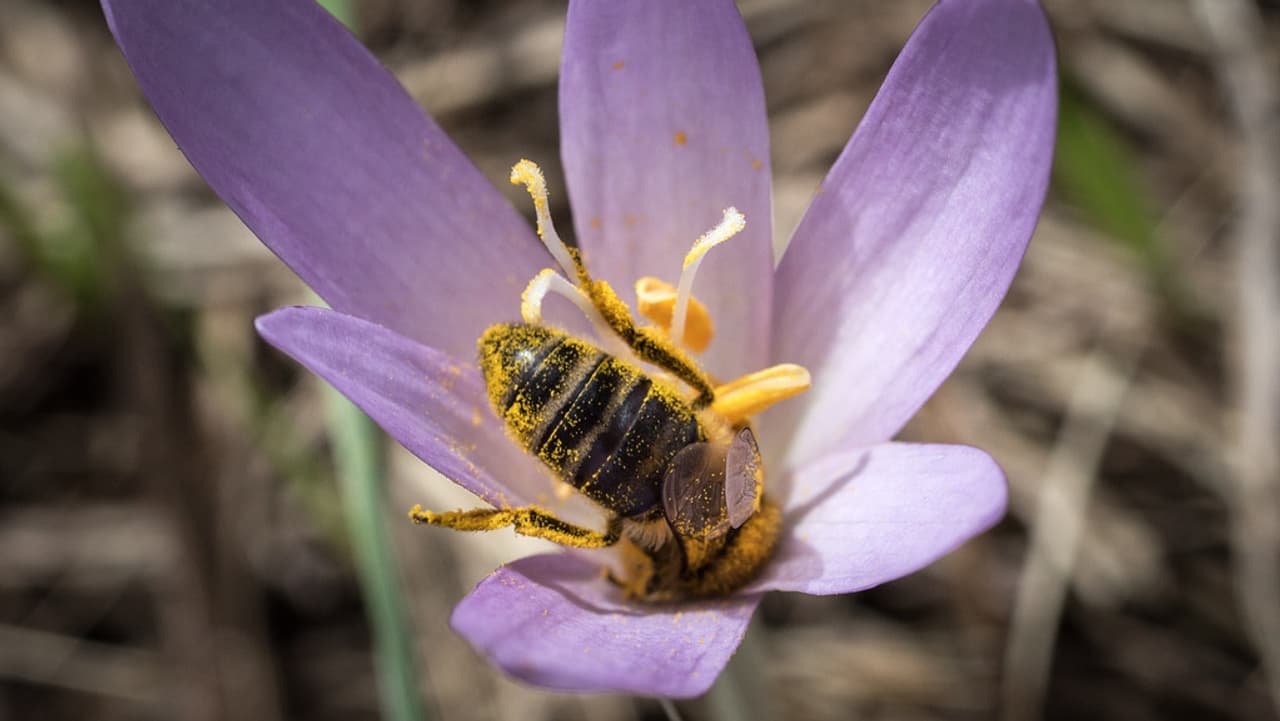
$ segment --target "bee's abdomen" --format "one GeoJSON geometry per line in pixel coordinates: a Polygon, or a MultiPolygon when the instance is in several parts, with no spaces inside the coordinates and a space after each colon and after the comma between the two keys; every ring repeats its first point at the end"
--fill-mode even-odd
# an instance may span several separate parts
{"type": "Polygon", "coordinates": [[[637,368],[570,336],[538,326],[510,325],[491,328],[481,340],[481,364],[493,404],[517,439],[561,477],[604,506],[625,517],[638,516],[660,507],[663,476],[669,460],[683,447],[702,439],[702,432],[688,404],[670,387],[647,377],[637,368]]]}
{"type": "Polygon", "coordinates": [[[567,335],[538,326],[524,325],[501,325],[489,329],[480,341],[480,362],[492,405],[522,445],[535,453],[558,417],[578,394],[596,366],[606,358],[605,353],[567,335]]]}

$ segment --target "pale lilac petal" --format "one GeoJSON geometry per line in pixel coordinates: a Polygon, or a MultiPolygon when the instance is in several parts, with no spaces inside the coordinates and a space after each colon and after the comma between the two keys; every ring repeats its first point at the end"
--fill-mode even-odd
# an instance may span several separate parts
{"type": "Polygon", "coordinates": [[[502,669],[517,678],[539,686],[568,691],[614,691],[675,698],[698,696],[708,689],[739,644],[760,596],[750,595],[712,601],[657,606],[627,602],[603,576],[599,567],[563,553],[525,558],[498,569],[458,605],[451,620],[453,628],[502,669]]]}
{"type": "Polygon", "coordinates": [[[518,318],[519,294],[530,277],[551,262],[526,223],[413,101],[385,68],[313,0],[103,0],[107,20],[148,99],[191,163],[246,224],[336,310],[366,318],[460,358],[471,358],[476,339],[491,322],[518,318]]]}
{"type": "Polygon", "coordinates": [[[509,439],[500,420],[490,410],[481,374],[471,365],[361,319],[320,308],[294,307],[279,310],[256,319],[257,330],[266,340],[336,387],[408,450],[447,477],[495,505],[527,503],[545,479],[540,466],[509,439]]]}
{"type": "Polygon", "coordinates": [[[1004,513],[1008,494],[1004,474],[994,460],[981,450],[963,446],[890,443],[828,455],[795,470],[790,497],[786,501],[784,537],[771,563],[748,591],[783,590],[826,595],[859,591],[908,575],[930,564],[998,521],[1004,513]]]}
{"type": "Polygon", "coordinates": [[[795,434],[787,467],[835,449],[884,441],[897,432],[952,370],[1003,298],[1036,222],[1048,182],[1056,117],[1056,75],[1053,43],[1041,8],[1029,0],[958,0],[938,3],[917,28],[797,230],[778,270],[772,349],[774,361],[805,364],[813,373],[814,387],[797,403],[783,406],[768,422],[795,434]]]}
{"type": "Polygon", "coordinates": [[[720,222],[723,209],[733,205],[747,217],[746,231],[710,253],[702,266],[693,292],[712,310],[717,335],[706,355],[708,367],[724,378],[758,369],[766,360],[772,265],[769,145],[761,77],[749,36],[732,0],[646,0],[642,2],[570,2],[560,78],[562,154],[578,239],[592,271],[610,282],[631,303],[635,279],[649,274],[676,283],[684,256],[696,238],[720,222]]]}

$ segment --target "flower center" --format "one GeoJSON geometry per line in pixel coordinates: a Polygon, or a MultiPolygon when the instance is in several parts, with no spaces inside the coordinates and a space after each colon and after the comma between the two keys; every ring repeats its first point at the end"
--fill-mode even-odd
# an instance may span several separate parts
{"type": "Polygon", "coordinates": [[[697,239],[685,257],[676,288],[656,278],[641,278],[636,285],[639,313],[654,324],[642,327],[608,283],[591,277],[578,251],[562,243],[551,220],[545,180],[537,165],[524,159],[512,167],[511,183],[525,185],[534,202],[538,234],[559,266],[538,272],[521,295],[522,324],[493,325],[479,340],[479,360],[491,402],[515,441],[542,461],[570,490],[575,489],[598,503],[608,514],[604,532],[567,523],[546,508],[532,506],[437,513],[414,507],[409,516],[416,522],[470,531],[512,526],[520,533],[575,547],[600,548],[621,544],[619,574],[609,574],[631,597],[657,600],[726,595],[749,583],[769,559],[781,531],[781,510],[764,497],[764,467],[748,417],[811,386],[808,371],[794,364],[777,365],[722,384],[705,372],[689,353],[703,351],[712,340],[713,324],[707,308],[691,293],[696,274],[708,251],[740,233],[747,221],[735,208],[727,208],[720,223],[697,239]],[[561,295],[581,308],[609,353],[543,323],[542,304],[549,293],[561,295]]]}

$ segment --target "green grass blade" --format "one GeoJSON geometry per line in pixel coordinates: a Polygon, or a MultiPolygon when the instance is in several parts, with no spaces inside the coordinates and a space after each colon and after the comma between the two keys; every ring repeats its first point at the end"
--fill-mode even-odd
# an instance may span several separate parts
{"type": "Polygon", "coordinates": [[[372,629],[376,668],[384,712],[391,721],[424,721],[427,717],[417,683],[419,678],[405,603],[402,595],[397,562],[387,525],[387,512],[383,488],[384,466],[381,451],[381,436],[374,424],[354,405],[334,389],[326,386],[324,391],[341,493],[354,557],[372,629]]]}
{"type": "Polygon", "coordinates": [[[319,4],[327,10],[350,30],[354,33],[358,31],[357,24],[356,0],[319,0],[319,4]]]}
{"type": "Polygon", "coordinates": [[[1172,250],[1159,231],[1160,215],[1147,182],[1138,171],[1138,160],[1130,142],[1112,122],[1069,82],[1064,82],[1060,98],[1057,144],[1053,172],[1055,187],[1059,197],[1075,208],[1089,224],[1114,240],[1137,258],[1151,288],[1159,295],[1175,318],[1185,321],[1193,320],[1198,314],[1190,289],[1179,275],[1172,250]]]}

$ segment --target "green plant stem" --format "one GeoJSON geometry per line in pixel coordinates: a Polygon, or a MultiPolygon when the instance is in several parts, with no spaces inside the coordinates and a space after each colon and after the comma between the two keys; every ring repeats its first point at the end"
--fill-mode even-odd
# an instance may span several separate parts
{"type": "Polygon", "coordinates": [[[354,33],[356,30],[356,0],[319,0],[319,4],[328,10],[331,15],[332,15],[354,33]]]}
{"type": "Polygon", "coordinates": [[[376,669],[381,700],[387,718],[393,721],[423,721],[427,716],[417,683],[419,676],[413,650],[407,610],[402,597],[396,558],[387,528],[382,479],[383,471],[379,434],[371,421],[358,409],[335,390],[326,386],[324,393],[331,428],[337,474],[355,562],[372,629],[376,669]]]}

